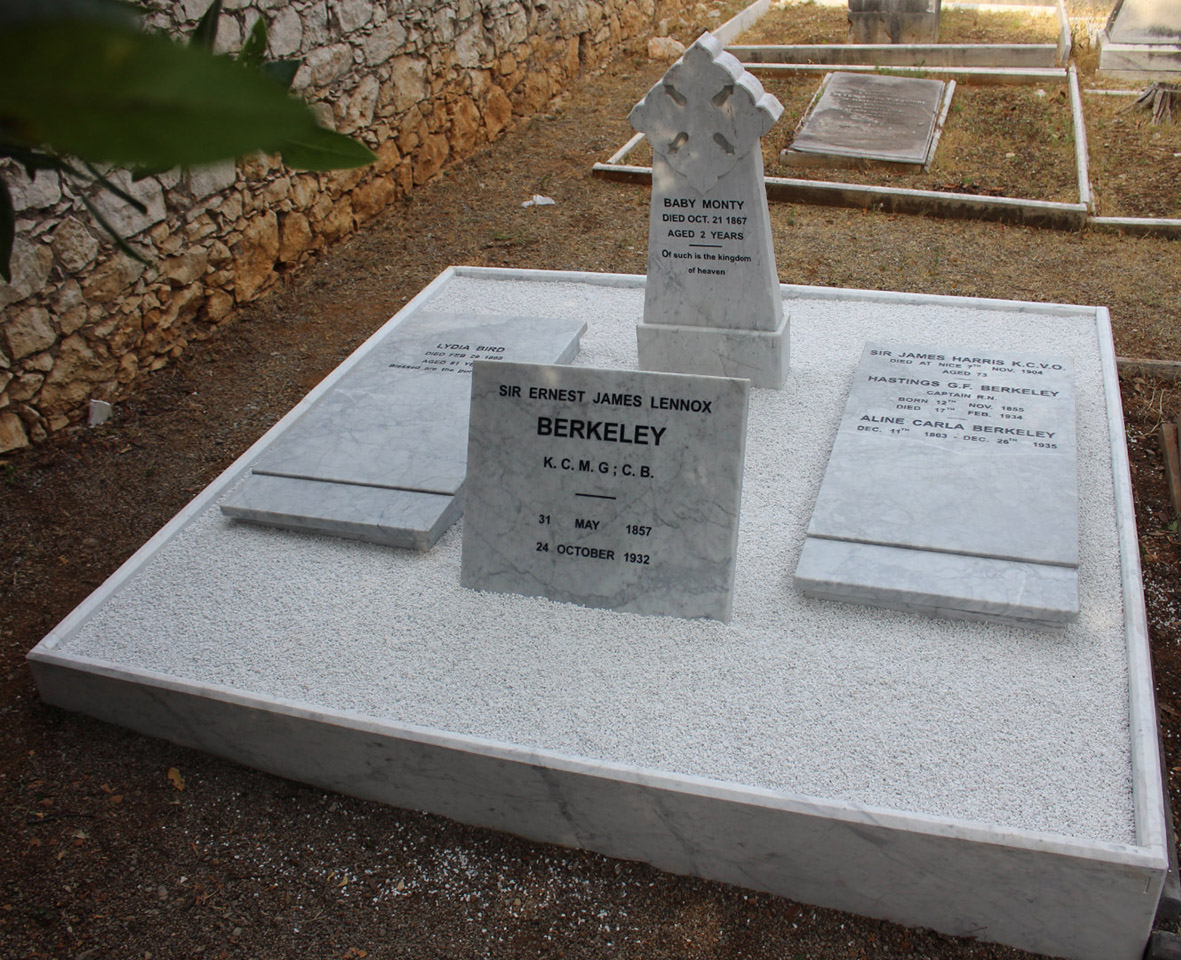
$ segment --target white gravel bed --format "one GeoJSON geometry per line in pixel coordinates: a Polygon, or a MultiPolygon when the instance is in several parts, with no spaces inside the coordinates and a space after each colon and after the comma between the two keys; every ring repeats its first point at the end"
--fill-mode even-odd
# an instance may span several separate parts
{"type": "MultiPolygon", "coordinates": [[[[791,375],[783,391],[752,390],[732,623],[630,615],[523,597],[478,593],[459,586],[461,530],[457,523],[427,555],[227,521],[213,505],[181,531],[59,648],[60,652],[297,703],[572,755],[808,796],[1091,840],[1134,843],[1127,668],[1109,436],[1093,314],[1066,316],[850,297],[791,300],[791,375]],[[1021,349],[1073,357],[1077,372],[1081,616],[1063,634],[939,619],[802,598],[791,585],[805,530],[862,346],[870,339],[970,349],[1021,349]]],[[[584,317],[589,324],[577,366],[635,367],[635,323],[642,313],[643,289],[459,277],[430,300],[429,309],[584,317]]]]}

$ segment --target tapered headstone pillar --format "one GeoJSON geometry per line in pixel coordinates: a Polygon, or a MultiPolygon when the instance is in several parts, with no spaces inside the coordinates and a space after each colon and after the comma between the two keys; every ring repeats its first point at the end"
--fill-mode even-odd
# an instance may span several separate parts
{"type": "Polygon", "coordinates": [[[630,123],[648,138],[654,155],[645,315],[637,330],[640,367],[650,370],[747,378],[754,386],[781,387],[788,367],[788,329],[775,263],[764,180],[760,139],[781,115],[782,105],[708,32],[695,42],[631,112],[630,123]]]}

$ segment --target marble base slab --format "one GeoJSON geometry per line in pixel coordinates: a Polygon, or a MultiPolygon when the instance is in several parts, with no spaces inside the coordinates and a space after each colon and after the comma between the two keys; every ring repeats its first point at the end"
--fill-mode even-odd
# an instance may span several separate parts
{"type": "MultiPolygon", "coordinates": [[[[793,361],[786,390],[752,390],[732,623],[647,617],[468,590],[459,585],[459,531],[450,531],[429,552],[393,551],[332,537],[296,536],[224,518],[218,505],[249,478],[252,463],[339,378],[337,371],[188,505],[31,651],[30,668],[45,702],[303,782],[549,842],[587,849],[820,905],[1078,960],[1139,960],[1156,912],[1168,860],[1153,688],[1123,423],[1109,319],[1103,308],[783,285],[792,316],[793,361]],[[883,336],[925,341],[951,336],[1001,349],[1015,341],[1075,357],[1078,376],[1083,614],[1052,641],[1023,627],[936,620],[802,599],[789,582],[857,351],[865,340],[883,336]]],[[[433,303],[593,319],[575,365],[630,368],[636,364],[633,328],[643,305],[644,277],[463,267],[446,270],[402,314],[433,303]]]]}
{"type": "Polygon", "coordinates": [[[358,353],[338,381],[299,416],[253,465],[252,476],[221,508],[227,516],[240,520],[419,550],[428,550],[462,512],[471,372],[474,359],[567,364],[577,354],[585,323],[577,320],[522,316],[466,315],[417,308],[385,326],[358,353]]]}
{"type": "Polygon", "coordinates": [[[1077,616],[1079,547],[1074,366],[1070,358],[1007,350],[870,342],[864,346],[809,525],[795,584],[807,594],[942,615],[1018,623],[1039,618],[1056,627],[1077,616]]]}
{"type": "Polygon", "coordinates": [[[229,517],[280,528],[318,533],[413,550],[428,550],[462,513],[463,494],[441,494],[259,474],[254,474],[234,497],[222,504],[222,511],[229,517]]]}
{"type": "Polygon", "coordinates": [[[1181,44],[1118,44],[1110,41],[1102,34],[1099,40],[1100,57],[1098,70],[1104,75],[1131,80],[1157,79],[1175,82],[1181,70],[1181,44]]]}
{"type": "Polygon", "coordinates": [[[753,387],[777,389],[782,387],[789,368],[789,316],[785,313],[778,330],[772,332],[663,324],[637,323],[637,335],[639,366],[644,370],[749,379],[753,387]]]}
{"type": "Polygon", "coordinates": [[[1074,569],[1045,564],[1026,563],[811,537],[806,539],[795,575],[795,584],[806,596],[875,606],[940,617],[969,619],[1042,629],[1060,628],[1079,614],[1078,576],[1074,569]]]}

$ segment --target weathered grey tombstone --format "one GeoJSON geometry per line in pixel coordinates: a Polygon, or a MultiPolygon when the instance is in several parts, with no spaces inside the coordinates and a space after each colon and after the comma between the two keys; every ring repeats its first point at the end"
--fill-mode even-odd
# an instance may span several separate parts
{"type": "Polygon", "coordinates": [[[783,163],[795,166],[824,165],[868,165],[904,169],[925,168],[933,159],[939,133],[941,111],[947,106],[955,82],[909,77],[865,75],[838,71],[826,76],[820,94],[801,123],[790,146],[779,154],[783,163]]]}
{"type": "Polygon", "coordinates": [[[782,105],[708,32],[701,36],[631,112],[630,123],[647,137],[654,153],[645,313],[637,329],[639,366],[648,370],[744,378],[761,387],[781,388],[788,366],[788,317],[784,314],[771,237],[760,139],[782,114],[782,105]]]}
{"type": "Polygon", "coordinates": [[[934,43],[938,41],[941,0],[849,0],[848,18],[850,25],[849,38],[851,43],[884,44],[934,43]]]}

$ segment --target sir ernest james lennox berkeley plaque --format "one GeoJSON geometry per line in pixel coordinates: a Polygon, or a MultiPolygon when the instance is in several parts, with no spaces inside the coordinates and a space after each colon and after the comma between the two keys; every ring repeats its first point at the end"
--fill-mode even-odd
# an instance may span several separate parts
{"type": "Polygon", "coordinates": [[[474,362],[461,580],[465,587],[533,596],[636,613],[730,620],[750,382],[738,379],[513,363],[474,362]]]}

